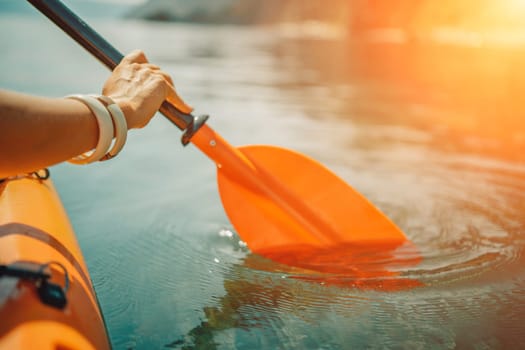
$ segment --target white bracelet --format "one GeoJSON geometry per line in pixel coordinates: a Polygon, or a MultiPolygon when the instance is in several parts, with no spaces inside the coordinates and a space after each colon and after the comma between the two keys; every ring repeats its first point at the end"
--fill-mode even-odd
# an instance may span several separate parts
{"type": "Polygon", "coordinates": [[[113,124],[115,132],[115,141],[113,145],[106,155],[99,160],[104,161],[110,159],[116,156],[122,149],[125,144],[127,137],[127,130],[128,132],[127,123],[124,114],[120,108],[110,97],[101,95],[95,95],[96,98],[105,104],[106,108],[110,113],[113,120],[113,124]]]}
{"type": "Polygon", "coordinates": [[[105,155],[111,144],[114,132],[112,119],[110,114],[103,104],[95,98],[85,95],[71,95],[65,97],[68,98],[77,100],[87,105],[96,118],[98,124],[99,134],[98,141],[95,150],[90,154],[88,152],[73,158],[68,161],[75,164],[86,164],[100,160],[105,155]]]}

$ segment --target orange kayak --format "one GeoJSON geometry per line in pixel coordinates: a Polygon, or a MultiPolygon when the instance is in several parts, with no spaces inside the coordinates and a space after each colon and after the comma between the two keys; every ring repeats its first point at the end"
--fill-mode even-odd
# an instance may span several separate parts
{"type": "Polygon", "coordinates": [[[51,180],[43,180],[30,176],[24,178],[0,182],[0,350],[31,349],[111,349],[104,322],[86,265],[71,225],[51,180]]]}

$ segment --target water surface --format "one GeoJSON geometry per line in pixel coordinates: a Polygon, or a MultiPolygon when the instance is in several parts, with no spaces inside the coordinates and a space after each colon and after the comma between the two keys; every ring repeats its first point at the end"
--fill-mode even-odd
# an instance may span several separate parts
{"type": "MultiPolygon", "coordinates": [[[[94,21],[92,25],[124,52],[141,47],[153,61],[172,74],[179,93],[201,113],[211,113],[210,125],[235,145],[255,143],[285,146],[312,156],[336,172],[388,215],[420,249],[423,260],[416,266],[398,268],[399,277],[420,280],[424,286],[396,292],[359,288],[359,284],[334,285],[325,283],[322,275],[304,279],[301,272],[251,253],[237,235],[224,214],[216,188],[214,164],[191,146],[184,147],[179,143],[180,131],[159,115],[146,129],[131,132],[125,150],[113,161],[82,167],[65,164],[50,169],[77,234],[101,303],[113,345],[117,349],[220,349],[473,348],[516,348],[525,342],[525,273],[524,269],[525,221],[525,134],[521,94],[524,86],[522,49],[347,39],[315,32],[273,28],[220,27],[136,22],[94,21]]],[[[51,96],[98,92],[109,72],[42,17],[1,16],[0,80],[2,87],[51,96]]]]}

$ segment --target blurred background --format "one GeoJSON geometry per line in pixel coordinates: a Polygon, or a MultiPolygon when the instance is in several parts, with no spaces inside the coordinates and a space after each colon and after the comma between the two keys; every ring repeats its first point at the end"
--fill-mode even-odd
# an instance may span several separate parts
{"type": "MultiPolygon", "coordinates": [[[[143,130],[131,132],[125,150],[113,161],[82,167],[62,163],[50,170],[75,228],[101,303],[115,349],[231,349],[460,348],[464,349],[519,348],[525,341],[525,162],[524,74],[525,42],[525,0],[449,0],[322,0],[63,0],[68,5],[122,52],[143,48],[150,60],[172,74],[178,93],[200,113],[211,113],[210,125],[233,144],[271,144],[295,149],[322,162],[368,198],[396,223],[417,246],[423,258],[419,266],[401,267],[391,260],[380,262],[399,275],[389,278],[364,280],[352,275],[332,276],[340,283],[328,285],[323,274],[306,274],[250,253],[224,214],[216,189],[214,165],[191,146],[180,146],[180,131],[162,117],[156,118],[143,130]],[[400,277],[420,281],[423,287],[394,292],[382,288],[400,277]]],[[[109,72],[24,1],[0,0],[0,87],[49,96],[98,92],[109,72]]]]}
{"type": "Polygon", "coordinates": [[[414,0],[384,1],[379,0],[331,1],[272,0],[263,2],[254,0],[191,1],[150,0],[128,12],[128,17],[152,20],[194,22],[201,23],[276,26],[291,36],[301,36],[305,39],[337,39],[326,43],[311,46],[311,41],[296,45],[305,63],[321,70],[319,79],[328,84],[335,85],[358,79],[381,82],[398,91],[391,91],[393,108],[409,108],[405,111],[398,110],[398,118],[383,115],[378,118],[388,118],[389,122],[434,129],[435,141],[443,147],[458,147],[475,152],[490,153],[523,161],[521,150],[525,145],[525,136],[521,115],[523,108],[520,97],[525,76],[521,67],[525,42],[525,3],[519,0],[429,1],[414,0]],[[417,115],[430,105],[434,109],[423,118],[417,115]]]}

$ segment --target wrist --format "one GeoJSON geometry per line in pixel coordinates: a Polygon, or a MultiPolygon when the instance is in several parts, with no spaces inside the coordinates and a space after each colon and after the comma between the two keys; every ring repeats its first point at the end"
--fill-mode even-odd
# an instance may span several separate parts
{"type": "Polygon", "coordinates": [[[119,106],[123,113],[125,117],[127,124],[128,131],[130,129],[137,128],[136,122],[134,117],[136,109],[132,103],[128,99],[115,97],[108,95],[108,97],[112,98],[115,103],[119,106]]]}

